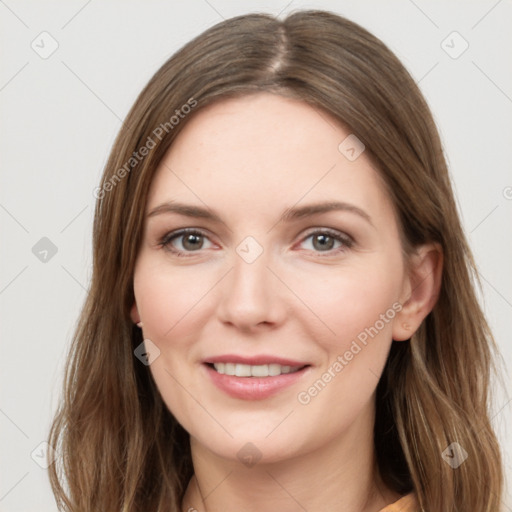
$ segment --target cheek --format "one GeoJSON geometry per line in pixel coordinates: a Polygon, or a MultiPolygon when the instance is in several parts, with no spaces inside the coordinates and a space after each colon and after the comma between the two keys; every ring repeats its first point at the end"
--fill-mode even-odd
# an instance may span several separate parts
{"type": "Polygon", "coordinates": [[[386,271],[381,264],[376,266],[352,267],[349,272],[332,272],[329,280],[303,280],[299,292],[309,299],[322,323],[310,315],[308,323],[317,327],[310,329],[310,334],[323,351],[324,357],[320,367],[300,391],[297,397],[302,413],[303,428],[313,428],[318,417],[328,417],[342,430],[352,423],[364,408],[368,408],[384,367],[392,340],[392,324],[400,305],[397,301],[400,289],[396,281],[402,275],[397,271],[386,271]]]}
{"type": "Polygon", "coordinates": [[[195,389],[194,381],[190,379],[190,363],[194,363],[195,346],[200,328],[199,315],[208,316],[203,309],[207,301],[205,296],[215,283],[214,277],[191,267],[173,268],[164,264],[152,265],[150,261],[142,259],[134,277],[134,286],[138,309],[144,325],[143,330],[144,338],[153,341],[160,351],[158,356],[151,364],[149,369],[163,400],[169,409],[188,430],[193,425],[192,416],[202,417],[200,409],[195,409],[186,390],[194,396],[199,396],[199,390],[195,389]]]}
{"type": "Polygon", "coordinates": [[[396,314],[395,310],[400,293],[401,271],[396,263],[389,265],[383,260],[339,269],[327,268],[319,274],[304,272],[294,278],[294,290],[312,312],[306,315],[310,326],[316,325],[315,336],[329,352],[346,350],[353,340],[359,338],[364,342],[365,335],[371,339],[377,337],[376,330],[380,339],[390,339],[393,319],[396,314]]]}
{"type": "Polygon", "coordinates": [[[215,278],[209,272],[196,269],[192,271],[192,267],[184,268],[171,268],[162,265],[144,268],[142,263],[140,272],[136,273],[134,281],[135,293],[140,315],[144,324],[144,335],[151,339],[160,340],[171,338],[179,343],[193,330],[190,324],[190,320],[201,308],[201,302],[215,284],[215,278]]]}

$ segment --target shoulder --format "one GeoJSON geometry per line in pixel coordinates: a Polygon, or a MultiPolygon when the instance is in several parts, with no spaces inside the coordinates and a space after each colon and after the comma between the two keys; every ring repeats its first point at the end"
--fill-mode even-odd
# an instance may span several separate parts
{"type": "Polygon", "coordinates": [[[379,512],[419,512],[419,507],[415,495],[412,493],[403,497],[394,503],[387,506],[379,512]]]}

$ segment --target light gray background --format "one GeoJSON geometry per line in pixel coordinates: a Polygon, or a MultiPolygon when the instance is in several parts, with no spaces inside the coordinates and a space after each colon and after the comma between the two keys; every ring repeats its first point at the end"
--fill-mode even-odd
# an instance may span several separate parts
{"type": "MultiPolygon", "coordinates": [[[[60,391],[64,359],[91,274],[91,234],[94,199],[93,194],[120,123],[147,80],[168,57],[191,38],[224,18],[255,11],[285,14],[298,8],[324,8],[342,14],[366,27],[391,47],[418,81],[432,109],[442,135],[466,232],[472,245],[483,282],[482,300],[508,368],[512,359],[510,336],[512,309],[512,240],[510,231],[512,216],[512,50],[512,1],[506,1],[324,1],[267,1],[191,0],[187,2],[74,0],[65,2],[0,0],[0,104],[1,108],[0,145],[1,178],[0,219],[2,233],[0,279],[1,334],[0,441],[1,450],[0,511],[56,511],[46,472],[30,456],[42,455],[38,444],[45,440],[60,391]],[[44,263],[31,250],[42,237],[50,238],[58,252],[44,263]],[[45,60],[31,48],[33,40],[41,52],[50,50],[51,40],[40,35],[45,30],[58,42],[58,49],[45,60]],[[470,46],[459,58],[452,58],[465,44],[453,31],[457,31],[470,46]]],[[[503,386],[496,393],[493,420],[501,438],[509,482],[512,474],[511,403],[503,386]]],[[[512,510],[512,500],[508,491],[503,510],[512,510]]],[[[508,373],[503,383],[510,388],[508,373]]]]}

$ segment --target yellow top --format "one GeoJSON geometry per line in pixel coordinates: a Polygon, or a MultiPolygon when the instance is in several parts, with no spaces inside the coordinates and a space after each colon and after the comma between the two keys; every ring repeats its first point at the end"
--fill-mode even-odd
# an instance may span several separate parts
{"type": "Polygon", "coordinates": [[[415,495],[411,493],[403,497],[394,503],[387,506],[383,509],[379,512],[418,512],[419,510],[418,504],[416,500],[415,495]]]}

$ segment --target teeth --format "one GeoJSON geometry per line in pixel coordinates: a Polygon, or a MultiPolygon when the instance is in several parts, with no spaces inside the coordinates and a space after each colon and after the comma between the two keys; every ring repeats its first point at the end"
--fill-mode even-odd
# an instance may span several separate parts
{"type": "Polygon", "coordinates": [[[293,367],[285,365],[274,364],[262,365],[250,365],[234,363],[214,363],[213,366],[218,373],[228,375],[240,377],[256,377],[279,376],[277,375],[292,373],[297,371],[302,367],[293,367]]]}
{"type": "Polygon", "coordinates": [[[277,364],[269,364],[268,367],[268,375],[272,376],[276,376],[281,374],[281,365],[277,364]]]}
{"type": "Polygon", "coordinates": [[[251,376],[256,377],[267,377],[269,374],[269,365],[259,365],[255,366],[251,366],[251,376]]]}
{"type": "Polygon", "coordinates": [[[237,364],[236,363],[235,370],[235,375],[239,377],[250,377],[251,375],[251,368],[249,365],[237,364]]]}

